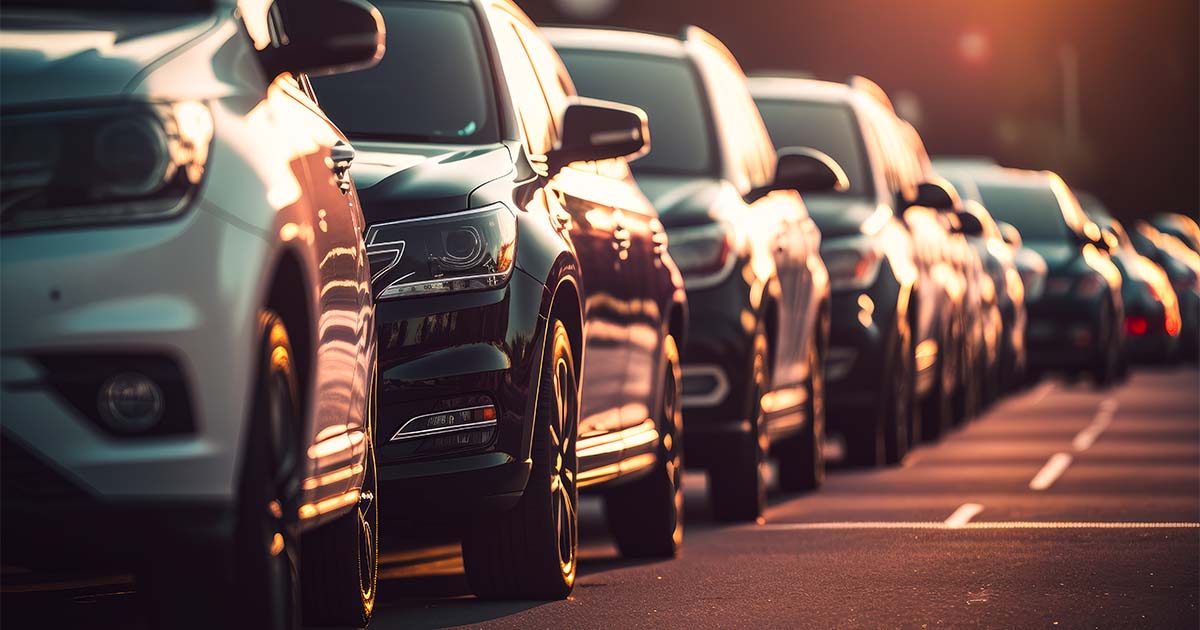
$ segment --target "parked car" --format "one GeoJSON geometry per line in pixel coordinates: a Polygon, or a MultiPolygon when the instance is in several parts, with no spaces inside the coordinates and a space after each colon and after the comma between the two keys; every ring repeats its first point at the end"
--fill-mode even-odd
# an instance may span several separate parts
{"type": "Polygon", "coordinates": [[[1162,233],[1146,222],[1140,222],[1129,233],[1130,239],[1136,251],[1159,265],[1168,276],[1179,302],[1182,322],[1179,345],[1181,357],[1195,361],[1200,355],[1200,256],[1178,239],[1162,233]]]}
{"type": "Polygon", "coordinates": [[[1200,228],[1194,218],[1183,214],[1175,213],[1161,213],[1153,218],[1150,222],[1156,229],[1165,234],[1175,237],[1195,253],[1200,254],[1200,228]]]}
{"type": "Polygon", "coordinates": [[[1099,386],[1108,386],[1119,376],[1124,332],[1124,307],[1121,298],[1121,275],[1107,253],[1108,245],[1102,237],[1099,227],[1088,219],[1071,191],[1059,176],[1046,170],[1038,172],[993,167],[954,169],[953,175],[971,181],[978,189],[983,202],[994,217],[1012,224],[1020,231],[1024,246],[1034,249],[1043,257],[1048,267],[1047,279],[1040,295],[1027,294],[1029,365],[1035,372],[1064,371],[1070,374],[1089,374],[1099,386]]]}
{"type": "Polygon", "coordinates": [[[1099,205],[1088,216],[1099,225],[1109,239],[1112,258],[1122,275],[1122,297],[1125,307],[1126,358],[1128,362],[1157,363],[1173,360],[1177,354],[1182,322],[1177,296],[1165,271],[1152,260],[1138,253],[1120,221],[1116,220],[1099,205]]]}
{"type": "MultiPolygon", "coordinates": [[[[1044,258],[1033,249],[1024,246],[1019,230],[1010,223],[998,221],[997,225],[1003,237],[1005,243],[1012,248],[1015,265],[1019,274],[1024,291],[1024,301],[1026,305],[1026,338],[1028,335],[1028,305],[1040,298],[1044,290],[1048,271],[1048,267],[1044,258]]],[[[1026,369],[1022,371],[1021,377],[1019,384],[1026,385],[1030,384],[1028,369],[1028,340],[1025,339],[1026,359],[1025,363],[1026,369]]]]}
{"type": "Polygon", "coordinates": [[[779,461],[780,485],[787,491],[817,488],[824,476],[824,369],[830,317],[828,275],[818,251],[821,235],[798,194],[846,185],[844,173],[828,156],[802,147],[774,150],[736,60],[714,36],[691,26],[679,37],[593,29],[546,29],[585,95],[629,102],[647,109],[657,145],[633,169],[638,181],[658,209],[688,294],[690,335],[683,352],[683,404],[687,427],[685,465],[708,470],[714,514],[722,520],[754,520],[765,508],[764,461],[769,454],[779,461]]]}
{"type": "Polygon", "coordinates": [[[851,184],[846,192],[808,195],[806,200],[823,233],[822,254],[830,271],[833,294],[833,315],[828,370],[829,430],[844,437],[848,461],[859,466],[898,462],[912,443],[937,438],[953,419],[952,403],[960,378],[961,321],[954,319],[965,292],[964,280],[948,266],[948,240],[939,211],[915,204],[922,180],[915,153],[900,134],[898,120],[883,90],[861,77],[851,78],[852,85],[783,77],[754,77],[750,86],[773,138],[780,143],[807,144],[830,155],[845,168],[851,184]]]}
{"type": "Polygon", "coordinates": [[[924,184],[917,205],[939,210],[928,234],[917,234],[917,241],[943,240],[948,255],[942,262],[952,270],[951,278],[962,286],[962,298],[951,303],[958,307],[954,316],[962,332],[957,349],[963,374],[953,399],[954,421],[961,422],[971,418],[998,396],[1000,354],[999,343],[1003,333],[1003,322],[993,282],[983,264],[980,254],[963,233],[963,221],[969,220],[961,195],[952,183],[936,173],[922,138],[910,123],[900,120],[901,131],[916,158],[924,184]]]}
{"type": "Polygon", "coordinates": [[[360,626],[369,621],[375,599],[377,510],[374,450],[376,341],[361,209],[351,180],[345,139],[318,107],[301,73],[321,74],[369,67],[384,53],[383,25],[373,7],[358,0],[279,1],[271,12],[231,3],[98,2],[29,3],[6,3],[2,50],[3,215],[0,219],[3,381],[3,551],[5,563],[36,567],[93,565],[133,571],[160,615],[156,627],[292,627],[304,623],[360,626]]]}
{"type": "Polygon", "coordinates": [[[571,593],[577,570],[578,492],[585,489],[602,491],[616,544],[625,556],[673,556],[682,542],[680,359],[687,319],[685,292],[656,212],[635,184],[626,163],[650,147],[645,112],[634,107],[580,98],[558,56],[526,16],[508,0],[455,1],[389,0],[378,4],[390,27],[388,57],[371,71],[315,80],[316,91],[360,152],[355,175],[367,213],[366,239],[379,311],[380,365],[379,474],[384,491],[406,500],[409,520],[452,523],[462,530],[464,567],[472,590],[483,597],[560,599],[571,593]]]}
{"type": "MultiPolygon", "coordinates": [[[[987,280],[980,282],[983,295],[992,294],[994,302],[1000,316],[997,365],[987,375],[985,390],[992,399],[1023,382],[1026,363],[1025,329],[1028,321],[1025,304],[1026,288],[1018,261],[1019,244],[1015,247],[1006,240],[1003,231],[982,203],[980,195],[971,181],[949,176],[949,180],[965,201],[957,217],[962,233],[974,248],[987,274],[987,280]]],[[[1044,276],[1045,264],[1034,252],[1032,257],[1039,262],[1044,276]]]]}

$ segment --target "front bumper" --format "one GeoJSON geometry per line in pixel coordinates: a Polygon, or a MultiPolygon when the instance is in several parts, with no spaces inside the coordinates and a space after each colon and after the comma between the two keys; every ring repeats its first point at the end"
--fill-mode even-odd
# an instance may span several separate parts
{"type": "MultiPolygon", "coordinates": [[[[1098,300],[1081,300],[1066,296],[1043,296],[1039,301],[1027,305],[1028,317],[1026,336],[1028,364],[1031,368],[1041,370],[1081,370],[1093,367],[1105,352],[1100,320],[1101,306],[1098,300]]],[[[1121,321],[1113,325],[1123,325],[1121,321]]]]}
{"type": "Polygon", "coordinates": [[[88,496],[107,501],[228,501],[233,497],[242,425],[253,374],[253,350],[257,337],[257,292],[261,278],[247,270],[265,269],[269,248],[264,239],[217,216],[206,208],[198,208],[179,219],[162,223],[6,235],[0,248],[0,320],[0,426],[39,460],[48,462],[88,496]],[[156,436],[120,437],[106,432],[84,412],[96,394],[86,391],[82,403],[73,404],[54,384],[62,375],[56,365],[71,365],[78,358],[115,355],[162,358],[176,367],[192,425],[188,431],[156,436]]]}
{"type": "Polygon", "coordinates": [[[376,309],[379,334],[379,401],[377,458],[378,476],[382,493],[405,500],[385,502],[382,517],[394,521],[438,521],[442,516],[505,508],[518,500],[528,481],[537,374],[540,370],[549,298],[545,285],[518,269],[505,287],[489,291],[379,302],[376,309]],[[466,421],[427,433],[400,432],[413,418],[490,406],[495,410],[494,421],[473,415],[466,421]]]}

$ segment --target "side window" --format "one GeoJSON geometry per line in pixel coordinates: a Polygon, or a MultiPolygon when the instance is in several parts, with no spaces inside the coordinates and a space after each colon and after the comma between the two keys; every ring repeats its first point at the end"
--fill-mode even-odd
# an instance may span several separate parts
{"type": "Polygon", "coordinates": [[[557,127],[561,129],[561,116],[568,104],[569,98],[576,93],[573,85],[563,63],[558,55],[542,36],[521,22],[514,22],[517,31],[533,63],[534,69],[541,85],[557,127]]]}
{"type": "Polygon", "coordinates": [[[505,12],[495,8],[490,15],[505,75],[513,101],[525,131],[527,146],[532,156],[545,156],[552,148],[555,137],[553,117],[530,59],[516,31],[512,21],[505,12]]]}
{"type": "Polygon", "coordinates": [[[702,62],[709,77],[715,117],[718,121],[718,130],[730,154],[730,166],[744,174],[745,184],[751,188],[767,184],[774,166],[773,148],[760,115],[746,86],[744,74],[724,53],[706,45],[700,47],[702,62]]]}

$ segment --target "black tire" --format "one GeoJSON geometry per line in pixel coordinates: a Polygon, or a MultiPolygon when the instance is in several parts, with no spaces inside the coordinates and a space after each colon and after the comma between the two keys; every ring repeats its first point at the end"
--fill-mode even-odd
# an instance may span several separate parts
{"type": "Polygon", "coordinates": [[[922,424],[921,436],[924,442],[936,442],[947,432],[951,424],[953,414],[951,393],[947,391],[947,384],[952,368],[946,359],[947,351],[952,345],[946,342],[950,336],[944,335],[938,350],[937,367],[937,374],[934,387],[927,392],[921,403],[920,413],[922,424]]]}
{"type": "Polygon", "coordinates": [[[299,383],[287,331],[281,319],[272,312],[264,311],[260,317],[261,338],[254,404],[239,490],[236,537],[235,574],[239,627],[283,629],[298,628],[300,621],[300,543],[298,510],[301,497],[300,418],[299,383]]]}
{"type": "Polygon", "coordinates": [[[1102,318],[1098,329],[1100,333],[1097,337],[1104,344],[1090,373],[1093,383],[1097,389],[1106,389],[1118,382],[1120,370],[1120,347],[1119,338],[1116,328],[1116,318],[1113,313],[1112,307],[1106,306],[1102,312],[1102,318]]]}
{"type": "Polygon", "coordinates": [[[814,334],[811,338],[807,355],[810,376],[807,385],[807,400],[805,404],[806,424],[800,433],[772,446],[772,453],[777,459],[779,471],[779,487],[786,492],[804,492],[819,489],[825,478],[825,462],[823,446],[825,434],[825,420],[824,381],[825,365],[819,350],[820,344],[814,334]]]}
{"type": "Polygon", "coordinates": [[[674,338],[668,335],[664,341],[664,371],[661,382],[661,406],[658,412],[658,425],[661,437],[659,441],[656,461],[650,473],[629,483],[620,485],[605,494],[605,510],[610,530],[622,555],[629,558],[648,557],[674,557],[682,543],[684,526],[681,454],[681,385],[679,351],[674,338]]]}
{"type": "Polygon", "coordinates": [[[366,450],[364,465],[364,474],[358,505],[348,513],[303,536],[302,587],[305,625],[365,627],[370,621],[376,598],[378,562],[378,501],[375,450],[374,446],[377,408],[375,368],[373,368],[367,402],[366,450]]]}
{"type": "Polygon", "coordinates": [[[578,535],[578,489],[576,485],[578,462],[576,451],[578,419],[578,382],[569,337],[563,323],[555,318],[549,325],[540,378],[532,450],[532,468],[528,484],[517,506],[493,517],[475,520],[463,540],[463,559],[468,581],[475,594],[482,598],[552,600],[566,598],[571,592],[576,578],[578,535]]]}
{"type": "Polygon", "coordinates": [[[899,463],[907,453],[911,445],[910,428],[913,420],[915,389],[915,357],[910,335],[901,335],[902,340],[895,349],[895,355],[892,359],[893,371],[891,394],[886,406],[881,406],[881,413],[885,414],[884,421],[889,429],[885,435],[885,463],[891,465],[899,463]]]}
{"type": "Polygon", "coordinates": [[[729,446],[723,457],[709,469],[710,496],[715,519],[726,522],[754,521],[763,514],[766,504],[765,458],[767,446],[761,399],[769,386],[769,348],[764,326],[760,322],[753,340],[753,354],[750,374],[747,417],[750,423],[749,431],[731,438],[729,446]]]}

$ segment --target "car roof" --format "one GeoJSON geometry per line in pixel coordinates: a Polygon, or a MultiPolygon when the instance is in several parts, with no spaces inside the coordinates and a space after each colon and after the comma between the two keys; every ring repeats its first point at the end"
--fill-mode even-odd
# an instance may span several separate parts
{"type": "Polygon", "coordinates": [[[660,34],[629,30],[606,28],[541,26],[541,31],[556,48],[567,49],[598,50],[623,52],[641,55],[683,59],[688,57],[684,41],[677,37],[660,34]]]}
{"type": "Polygon", "coordinates": [[[858,94],[853,88],[846,84],[820,80],[793,77],[775,76],[751,76],[748,81],[752,94],[757,98],[816,101],[835,103],[847,103],[853,100],[858,94]]]}

